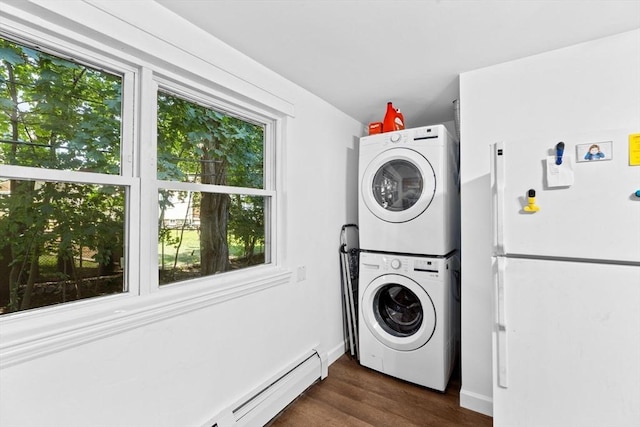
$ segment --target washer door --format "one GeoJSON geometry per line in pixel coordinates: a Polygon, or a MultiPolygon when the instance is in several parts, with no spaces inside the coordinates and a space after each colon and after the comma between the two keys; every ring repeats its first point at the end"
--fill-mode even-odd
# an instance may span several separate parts
{"type": "Polygon", "coordinates": [[[370,211],[377,217],[387,222],[400,223],[409,221],[417,217],[427,209],[433,200],[436,189],[435,173],[429,161],[419,153],[413,150],[405,148],[394,148],[381,153],[370,162],[363,175],[361,186],[363,200],[370,211]]]}
{"type": "Polygon", "coordinates": [[[393,349],[403,351],[410,351],[418,349],[427,343],[433,335],[436,325],[436,314],[434,304],[427,292],[416,282],[404,276],[393,274],[389,274],[378,277],[367,286],[363,294],[361,306],[364,321],[371,332],[378,340],[393,349]]]}

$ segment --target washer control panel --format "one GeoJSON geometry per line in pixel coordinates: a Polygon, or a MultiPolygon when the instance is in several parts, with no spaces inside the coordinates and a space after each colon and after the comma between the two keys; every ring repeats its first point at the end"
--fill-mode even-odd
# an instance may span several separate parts
{"type": "Polygon", "coordinates": [[[419,272],[423,272],[428,273],[430,277],[439,277],[440,270],[441,266],[441,260],[437,259],[415,259],[414,262],[413,271],[419,272]]]}
{"type": "Polygon", "coordinates": [[[409,262],[408,258],[403,257],[399,255],[390,255],[381,257],[382,265],[382,269],[386,271],[404,272],[408,271],[409,262]]]}
{"type": "Polygon", "coordinates": [[[397,254],[377,254],[364,252],[360,254],[360,266],[361,270],[377,270],[384,272],[402,274],[413,273],[417,273],[424,277],[439,278],[442,273],[445,266],[445,260],[440,258],[408,256],[397,254]]]}
{"type": "Polygon", "coordinates": [[[381,257],[381,261],[380,269],[384,271],[403,273],[413,272],[424,273],[428,273],[430,277],[439,277],[442,261],[436,258],[427,258],[405,257],[398,255],[386,255],[381,257]]]}

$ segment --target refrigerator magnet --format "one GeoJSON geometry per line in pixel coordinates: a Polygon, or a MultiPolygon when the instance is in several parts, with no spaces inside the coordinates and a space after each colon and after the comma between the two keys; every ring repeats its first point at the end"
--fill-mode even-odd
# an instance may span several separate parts
{"type": "Polygon", "coordinates": [[[576,158],[577,162],[595,162],[607,160],[611,160],[613,158],[612,141],[604,141],[602,142],[588,143],[576,145],[576,158]]]}
{"type": "Polygon", "coordinates": [[[523,211],[529,213],[534,213],[539,211],[540,209],[539,207],[536,203],[536,193],[535,189],[530,189],[527,193],[527,205],[523,207],[523,211]]]}

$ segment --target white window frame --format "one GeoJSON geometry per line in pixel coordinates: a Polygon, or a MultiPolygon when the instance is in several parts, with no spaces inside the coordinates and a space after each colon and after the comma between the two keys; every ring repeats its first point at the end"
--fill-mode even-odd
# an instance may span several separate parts
{"type": "MultiPolygon", "coordinates": [[[[268,202],[265,211],[265,251],[269,251],[269,263],[250,267],[250,269],[256,269],[278,265],[276,207],[278,203],[276,184],[276,132],[278,117],[263,111],[249,110],[245,107],[241,107],[225,101],[217,94],[215,89],[205,87],[187,79],[179,82],[156,73],[153,77],[153,89],[154,93],[152,110],[156,112],[153,127],[154,154],[151,161],[146,164],[151,169],[144,175],[149,177],[151,192],[156,195],[152,208],[157,215],[159,209],[157,195],[160,190],[170,190],[262,196],[268,202]],[[204,107],[219,111],[247,121],[264,125],[264,144],[263,159],[264,184],[262,189],[208,184],[199,184],[157,179],[157,92],[163,92],[204,107]]],[[[242,275],[245,269],[237,271],[230,271],[159,286],[157,274],[155,283],[150,282],[152,291],[169,287],[199,283],[207,283],[210,287],[212,280],[218,283],[223,283],[227,281],[226,276],[242,275]]],[[[153,228],[157,238],[158,232],[157,220],[153,228]]],[[[153,261],[157,271],[157,249],[156,256],[153,261]]]]}
{"type": "MultiPolygon", "coordinates": [[[[122,107],[120,149],[120,174],[95,173],[0,164],[0,176],[14,179],[85,184],[111,185],[126,188],[125,205],[125,238],[124,257],[128,265],[123,278],[125,290],[121,295],[139,293],[139,240],[138,228],[131,225],[139,222],[139,207],[138,203],[140,191],[139,178],[134,175],[134,114],[136,98],[134,94],[136,86],[137,70],[125,64],[115,62],[109,58],[92,56],[65,45],[53,49],[50,44],[37,43],[12,34],[0,33],[1,37],[29,47],[36,47],[40,51],[113,75],[121,77],[122,91],[122,107]]],[[[74,303],[72,302],[32,309],[36,310],[52,308],[74,303]]],[[[0,318],[15,315],[11,314],[3,314],[0,318]]]]}
{"type": "MultiPolygon", "coordinates": [[[[284,179],[284,149],[287,132],[287,113],[272,109],[239,95],[219,90],[214,82],[198,82],[187,79],[191,72],[185,67],[178,73],[163,68],[165,63],[160,57],[156,63],[123,55],[120,50],[97,42],[80,44],[74,40],[85,39],[65,29],[47,30],[31,25],[29,20],[3,20],[2,37],[65,58],[123,77],[122,137],[121,142],[121,175],[112,175],[0,165],[0,174],[11,178],[98,184],[120,185],[127,188],[126,277],[127,291],[123,293],[27,310],[0,316],[0,369],[188,312],[217,304],[291,282],[291,270],[287,267],[284,246],[284,198],[278,195],[284,179]],[[264,209],[271,241],[271,259],[269,264],[162,286],[158,286],[157,241],[158,183],[156,164],[156,92],[160,86],[179,96],[181,91],[210,105],[265,124],[265,155],[265,187],[257,194],[269,196],[272,209],[264,209]]],[[[237,188],[218,186],[217,191],[240,193],[237,188]]]]}

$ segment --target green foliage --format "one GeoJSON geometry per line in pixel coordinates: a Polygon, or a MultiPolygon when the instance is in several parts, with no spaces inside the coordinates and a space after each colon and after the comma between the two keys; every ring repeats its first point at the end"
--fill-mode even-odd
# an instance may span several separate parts
{"type": "MultiPolygon", "coordinates": [[[[122,77],[52,55],[0,38],[0,164],[116,175],[120,173],[122,98],[122,77]]],[[[46,257],[55,257],[59,277],[69,278],[76,274],[74,265],[89,256],[102,268],[109,267],[124,254],[125,194],[123,188],[115,186],[0,178],[0,262],[0,310],[7,304],[13,310],[29,308],[28,290],[39,277],[39,269],[51,269],[51,263],[40,265],[46,257]],[[10,301],[3,301],[3,289],[9,289],[10,301]]],[[[223,185],[247,188],[264,188],[264,126],[160,91],[158,95],[157,179],[162,180],[223,185]]],[[[214,198],[211,193],[162,191],[160,195],[159,242],[161,248],[171,248],[174,266],[187,254],[194,254],[209,243],[210,235],[198,234],[198,251],[187,237],[192,238],[199,221],[191,221],[191,225],[170,229],[163,220],[164,214],[178,202],[188,200],[193,217],[216,224],[215,245],[225,246],[213,251],[228,257],[250,258],[258,247],[264,247],[264,198],[234,195],[214,198]],[[206,204],[208,213],[199,212],[206,204]],[[211,200],[218,204],[212,210],[211,200]]]]}
{"type": "Polygon", "coordinates": [[[101,71],[26,48],[0,39],[3,60],[0,69],[2,80],[1,90],[3,94],[1,131],[3,140],[2,149],[4,162],[18,165],[69,170],[79,170],[115,174],[119,173],[120,147],[121,78],[101,71]]]}
{"type": "MultiPolygon", "coordinates": [[[[122,79],[117,76],[22,46],[0,38],[0,163],[40,168],[118,174],[120,170],[121,99],[122,79]]],[[[11,295],[10,308],[14,310],[28,308],[28,297],[24,296],[20,305],[18,290],[27,286],[27,291],[38,278],[38,265],[43,254],[53,254],[63,263],[82,258],[81,249],[87,247],[93,254],[93,258],[104,266],[113,262],[114,253],[121,253],[124,240],[124,191],[120,187],[39,181],[3,180],[5,193],[0,199],[0,234],[3,238],[4,246],[0,269],[9,272],[8,277],[0,277],[0,290],[9,286],[11,295]]]]}
{"type": "Polygon", "coordinates": [[[158,179],[188,182],[209,182],[202,174],[202,163],[208,162],[224,169],[226,173],[215,177],[215,181],[210,183],[253,188],[264,188],[263,175],[264,131],[262,126],[237,118],[160,91],[158,95],[158,179]]]}
{"type": "MultiPolygon", "coordinates": [[[[158,179],[173,181],[214,184],[250,188],[264,188],[264,131],[263,127],[161,91],[158,95],[158,179]]],[[[251,258],[257,245],[264,245],[264,202],[261,197],[231,195],[227,210],[216,213],[222,217],[215,219],[215,224],[227,224],[216,231],[229,242],[240,241],[242,249],[239,257],[251,258]]],[[[173,207],[171,201],[180,197],[164,190],[160,196],[160,232],[159,236],[161,263],[164,269],[168,261],[166,250],[168,246],[177,247],[175,258],[180,257],[181,244],[184,233],[172,233],[164,218],[164,213],[173,207]]],[[[205,213],[200,210],[200,203],[205,195],[196,194],[191,203],[192,212],[199,211],[200,220],[205,220],[205,213]]],[[[204,234],[201,239],[208,238],[204,234]]]]}

